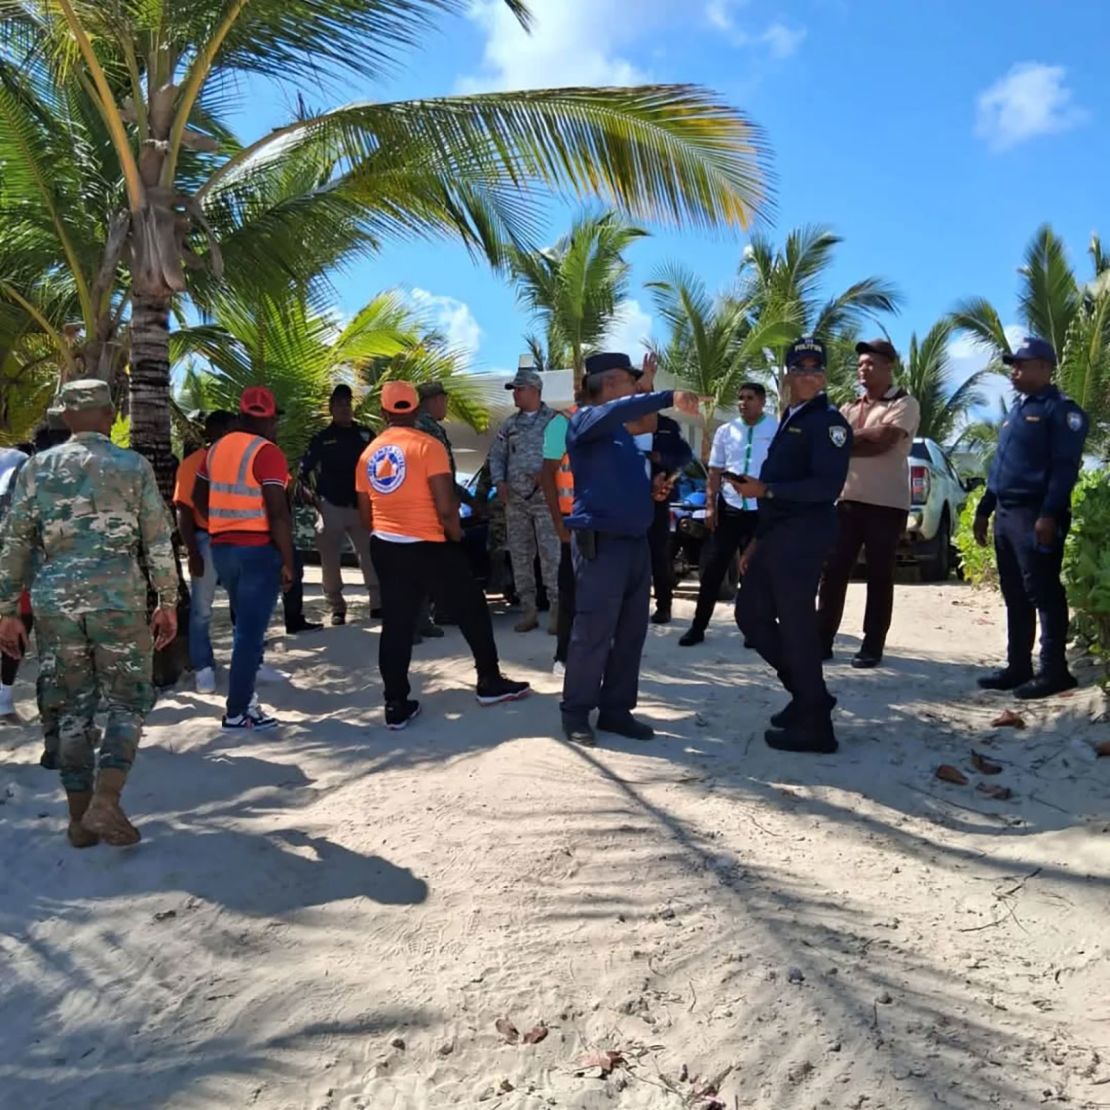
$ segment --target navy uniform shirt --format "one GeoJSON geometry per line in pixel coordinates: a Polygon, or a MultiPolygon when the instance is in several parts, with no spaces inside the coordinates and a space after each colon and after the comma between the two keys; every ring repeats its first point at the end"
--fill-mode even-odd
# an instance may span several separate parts
{"type": "Polygon", "coordinates": [[[669,407],[673,404],[673,391],[630,395],[603,404],[583,406],[570,418],[566,442],[574,479],[575,497],[573,511],[566,522],[569,529],[590,529],[623,536],[645,536],[652,523],[654,512],[650,483],[642,456],[624,424],[669,407]]]}
{"type": "Polygon", "coordinates": [[[759,476],[773,496],[761,499],[757,535],[765,535],[780,521],[818,512],[832,513],[847,476],[853,439],[851,427],[838,410],[830,405],[826,394],[822,393],[783,418],[770,446],[759,476]]]}
{"type": "Polygon", "coordinates": [[[358,424],[343,428],[333,423],[313,436],[300,467],[301,478],[307,478],[316,472],[315,488],[318,495],[332,505],[339,507],[354,507],[358,504],[355,492],[355,475],[360,457],[373,437],[371,430],[358,424]]]}
{"type": "Polygon", "coordinates": [[[997,504],[1006,507],[1037,507],[1039,516],[1061,518],[1069,513],[1072,490],[1077,481],[1088,427],[1088,419],[1084,411],[1053,384],[1038,393],[1026,396],[1015,403],[1003,424],[985,492],[977,509],[977,516],[990,516],[997,504]]]}

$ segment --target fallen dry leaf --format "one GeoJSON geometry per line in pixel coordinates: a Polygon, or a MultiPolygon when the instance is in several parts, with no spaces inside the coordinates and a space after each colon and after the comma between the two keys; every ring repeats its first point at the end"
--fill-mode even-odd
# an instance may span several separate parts
{"type": "Polygon", "coordinates": [[[588,1053],[581,1062],[585,1068],[599,1068],[603,1078],[607,1076],[617,1067],[624,1063],[624,1059],[622,1053],[618,1051],[599,1050],[588,1053]]]}
{"type": "Polygon", "coordinates": [[[499,1018],[495,1024],[495,1028],[507,1044],[517,1044],[520,1038],[519,1032],[513,1023],[507,1018],[499,1018]]]}
{"type": "Polygon", "coordinates": [[[997,784],[990,784],[982,782],[976,786],[977,791],[987,797],[996,800],[1003,801],[1012,799],[1013,793],[1011,789],[997,784]]]}
{"type": "Polygon", "coordinates": [[[938,767],[935,773],[937,778],[946,782],[959,785],[967,785],[969,780],[965,775],[954,766],[945,764],[938,767]]]}
{"type": "Polygon", "coordinates": [[[991,761],[979,753],[973,750],[971,760],[975,770],[982,774],[989,775],[994,775],[1002,773],[1004,767],[991,761]]]}
{"type": "Polygon", "coordinates": [[[1095,746],[1095,750],[1098,757],[1110,757],[1110,741],[1104,741],[1095,746]]]}
{"type": "Polygon", "coordinates": [[[999,728],[1004,728],[1008,727],[1018,729],[1024,729],[1026,725],[1025,719],[1015,713],[1011,710],[1007,709],[1002,712],[992,723],[992,727],[999,728]]]}
{"type": "Polygon", "coordinates": [[[523,1035],[523,1044],[538,1044],[548,1036],[549,1030],[544,1024],[538,1024],[523,1035]]]}

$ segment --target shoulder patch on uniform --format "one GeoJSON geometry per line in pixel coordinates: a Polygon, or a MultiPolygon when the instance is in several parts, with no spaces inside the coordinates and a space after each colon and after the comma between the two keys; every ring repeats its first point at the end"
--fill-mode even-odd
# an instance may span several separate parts
{"type": "Polygon", "coordinates": [[[846,428],[838,425],[829,426],[829,437],[835,447],[842,448],[845,446],[848,437],[846,428]]]}
{"type": "Polygon", "coordinates": [[[1068,413],[1066,419],[1069,429],[1077,433],[1083,427],[1083,418],[1081,413],[1073,410],[1068,413]]]}

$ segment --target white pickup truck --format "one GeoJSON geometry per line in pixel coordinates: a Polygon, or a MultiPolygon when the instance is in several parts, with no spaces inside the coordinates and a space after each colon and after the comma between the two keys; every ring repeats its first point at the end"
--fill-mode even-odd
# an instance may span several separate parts
{"type": "Polygon", "coordinates": [[[968,494],[967,489],[943,449],[934,440],[918,438],[914,440],[909,461],[910,469],[911,507],[908,514],[906,531],[900,551],[903,562],[917,563],[923,581],[946,581],[955,563],[952,537],[968,494]]]}

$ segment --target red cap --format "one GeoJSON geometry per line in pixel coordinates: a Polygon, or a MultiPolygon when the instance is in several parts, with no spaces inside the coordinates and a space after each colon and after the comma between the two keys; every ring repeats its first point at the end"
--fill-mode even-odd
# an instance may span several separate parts
{"type": "Polygon", "coordinates": [[[389,381],[384,384],[381,393],[381,402],[383,410],[390,413],[398,413],[402,414],[416,411],[419,406],[419,396],[416,389],[411,383],[404,381],[389,381]]]}
{"type": "Polygon", "coordinates": [[[240,413],[262,418],[268,418],[280,415],[273,393],[265,386],[250,386],[243,391],[240,402],[240,413]]]}

